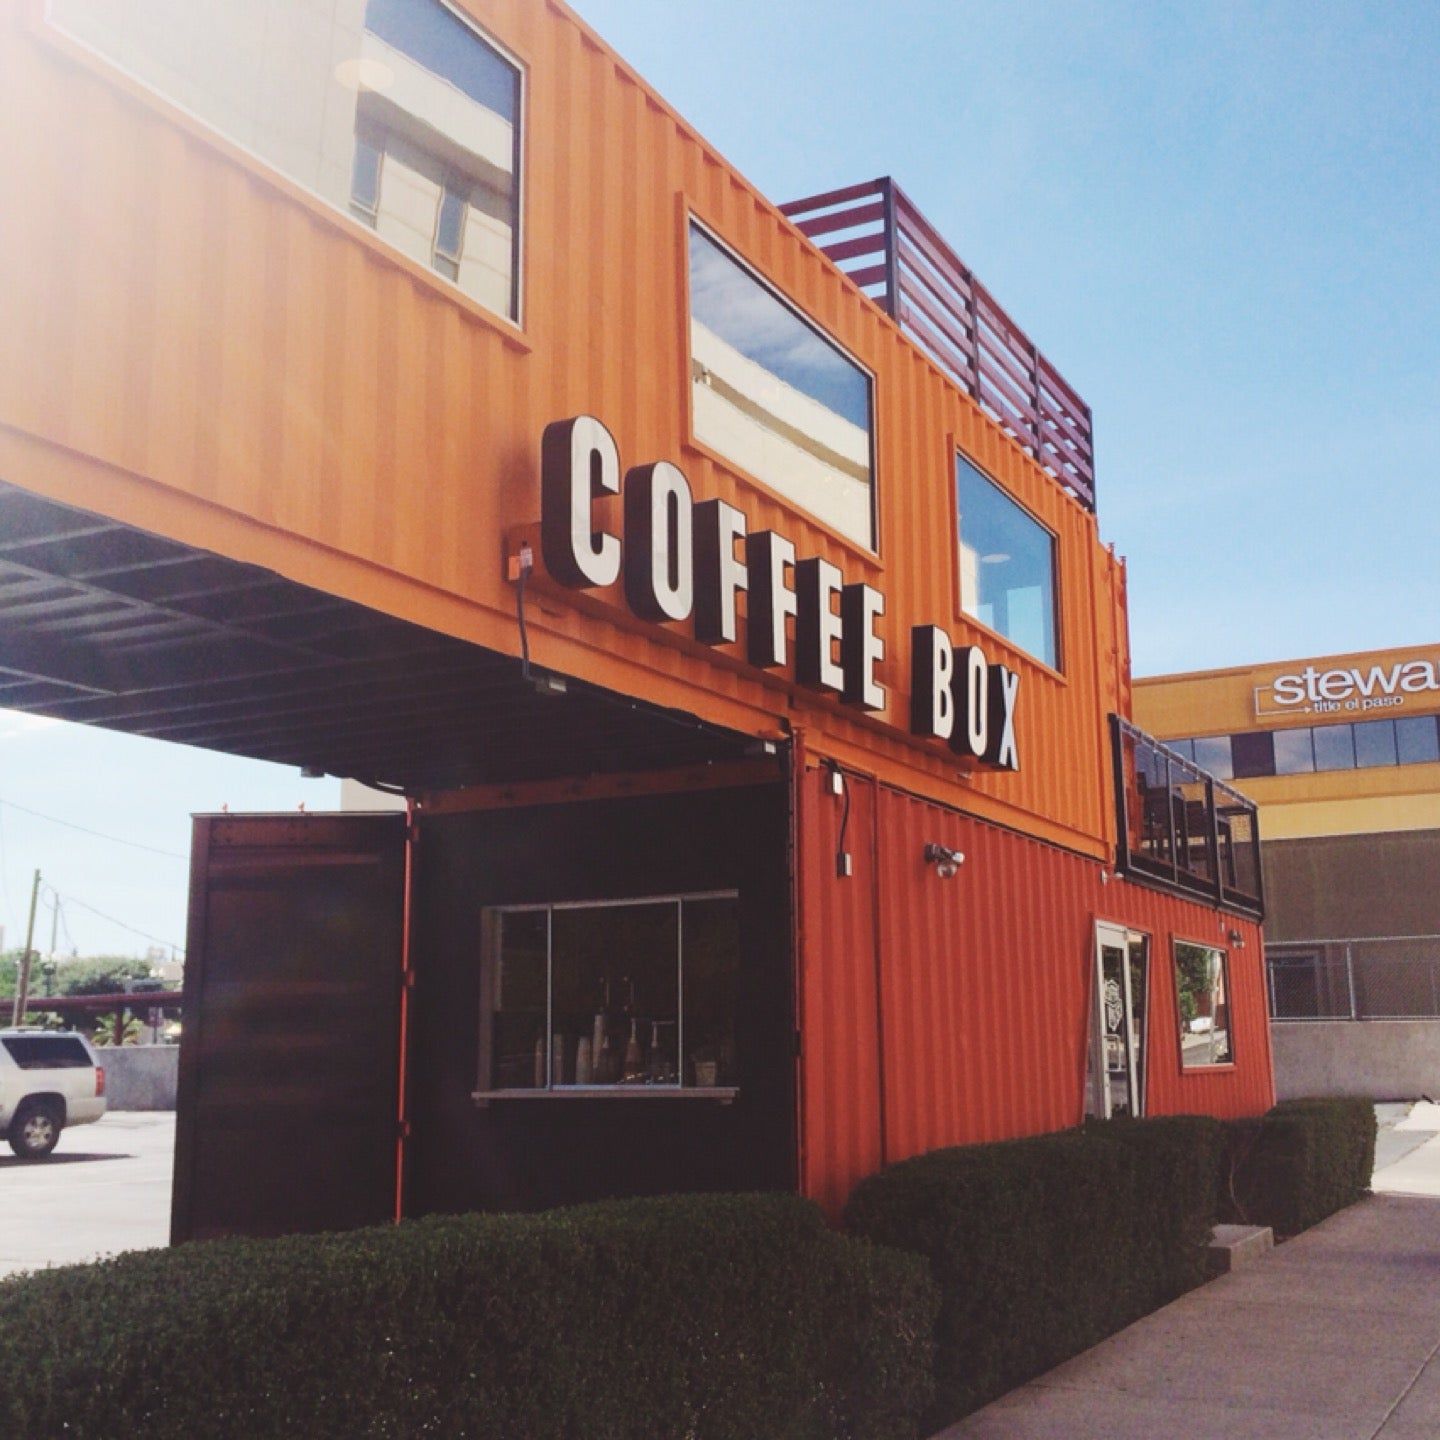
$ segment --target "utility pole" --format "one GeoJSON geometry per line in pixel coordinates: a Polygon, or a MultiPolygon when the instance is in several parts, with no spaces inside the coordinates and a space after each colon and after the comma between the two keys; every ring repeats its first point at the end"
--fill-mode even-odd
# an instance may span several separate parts
{"type": "Polygon", "coordinates": [[[13,1012],[12,1024],[16,1027],[20,1026],[27,1008],[33,942],[41,874],[40,870],[36,868],[33,881],[25,945],[21,959],[13,1012]]]}

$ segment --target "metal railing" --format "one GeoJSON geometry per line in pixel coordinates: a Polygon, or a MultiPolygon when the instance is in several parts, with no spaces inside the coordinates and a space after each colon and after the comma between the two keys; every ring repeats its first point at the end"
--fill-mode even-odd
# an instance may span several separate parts
{"type": "Polygon", "coordinates": [[[1278,1021],[1381,1020],[1440,1018],[1440,934],[1274,942],[1266,944],[1267,980],[1272,1018],[1278,1021]]]}
{"type": "Polygon", "coordinates": [[[1089,509],[1095,509],[1093,429],[1091,410],[890,177],[883,178],[789,202],[780,208],[941,367],[1089,509]]]}
{"type": "Polygon", "coordinates": [[[1264,904],[1257,811],[1254,802],[1119,716],[1111,716],[1117,811],[1117,868],[1131,878],[1209,899],[1259,918],[1263,916],[1264,904]]]}

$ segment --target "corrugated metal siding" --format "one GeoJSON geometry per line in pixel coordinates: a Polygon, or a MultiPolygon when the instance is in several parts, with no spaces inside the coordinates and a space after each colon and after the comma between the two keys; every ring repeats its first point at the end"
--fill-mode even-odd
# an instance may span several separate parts
{"type": "Polygon", "coordinates": [[[877,887],[873,849],[876,834],[874,785],[848,777],[850,811],[845,822],[845,801],[829,792],[826,775],[810,770],[800,777],[800,838],[801,948],[804,959],[800,974],[801,1082],[801,1190],[835,1212],[842,1205],[855,1178],[879,1170],[883,1157],[878,970],[875,951],[877,887]],[[842,881],[835,873],[842,823],[855,874],[842,881]]]}
{"type": "MultiPolygon", "coordinates": [[[[1225,1116],[1261,1113],[1273,1100],[1260,927],[1191,901],[1103,876],[1095,861],[860,778],[850,777],[855,876],[836,879],[828,854],[805,865],[802,877],[802,982],[806,993],[827,992],[825,1007],[807,1005],[804,1021],[804,1143],[813,1160],[805,1169],[807,1192],[834,1207],[867,1171],[865,1154],[848,1152],[827,1130],[864,1111],[863,1076],[849,1065],[851,1037],[877,1026],[883,1058],[883,1162],[889,1163],[941,1146],[985,1141],[1070,1127],[1082,1118],[1097,919],[1121,922],[1151,936],[1147,1090],[1150,1114],[1201,1112],[1225,1116]],[[1236,1065],[1211,1072],[1181,1073],[1171,944],[1175,936],[1218,944],[1229,950],[1236,1065]],[[956,877],[944,881],[921,857],[930,841],[964,852],[967,860],[956,877]],[[879,977],[879,1014],[871,988],[826,985],[836,975],[879,977]],[[876,827],[869,838],[853,833],[856,822],[876,827]],[[1225,939],[1232,928],[1245,937],[1242,949],[1225,939]],[[873,844],[874,870],[858,862],[873,844]]],[[[810,848],[832,844],[835,803],[814,771],[801,780],[802,821],[810,848]]]]}
{"type": "Polygon", "coordinates": [[[511,654],[519,648],[500,556],[505,528],[538,518],[538,444],[547,421],[588,410],[612,427],[626,463],[666,457],[682,464],[696,493],[738,503],[754,528],[774,526],[887,593],[885,681],[895,727],[906,725],[910,626],[943,623],[961,640],[983,638],[957,616],[951,454],[957,442],[1059,536],[1064,680],[1022,658],[1021,775],[981,775],[962,787],[944,750],[924,751],[829,704],[648,627],[619,624],[618,602],[598,615],[560,598],[531,622],[538,660],[586,679],[763,734],[790,718],[810,729],[812,749],[864,764],[885,778],[1099,855],[1109,839],[1103,717],[1115,687],[1114,646],[1095,643],[1113,607],[1091,515],[1071,499],[563,6],[543,0],[460,0],[529,65],[523,341],[436,282],[410,273],[355,227],[25,19],[20,5],[0,17],[0,187],[11,197],[0,247],[0,463],[8,479],[207,549],[269,564],[292,577],[511,654]],[[864,556],[688,442],[685,211],[687,205],[876,373],[881,559],[864,556]],[[46,465],[32,465],[19,437],[44,442],[46,465]]]}

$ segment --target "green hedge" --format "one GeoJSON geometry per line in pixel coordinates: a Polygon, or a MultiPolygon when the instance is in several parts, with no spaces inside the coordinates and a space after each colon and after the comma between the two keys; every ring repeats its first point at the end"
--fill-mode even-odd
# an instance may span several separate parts
{"type": "Polygon", "coordinates": [[[1089,1125],[1083,1130],[995,1144],[941,1150],[903,1162],[859,1184],[846,1209],[846,1223],[854,1232],[885,1246],[914,1250],[930,1259],[943,1302],[936,1333],[937,1401],[929,1423],[944,1425],[1112,1333],[1203,1280],[1206,1244],[1214,1221],[1216,1181],[1221,1144],[1219,1122],[1195,1116],[1089,1125]]]}
{"type": "Polygon", "coordinates": [[[346,1234],[198,1243],[0,1282],[0,1435],[98,1437],[132,1434],[151,1440],[401,1437],[622,1440],[830,1440],[911,1437],[931,1398],[931,1339],[939,1300],[922,1262],[827,1230],[817,1209],[788,1196],[708,1196],[613,1202],[541,1214],[438,1218],[346,1234]]]}
{"type": "Polygon", "coordinates": [[[1283,1102],[1261,1118],[1228,1122],[1226,1158],[1221,1177],[1220,1214],[1227,1221],[1271,1226],[1279,1236],[1295,1235],[1363,1197],[1368,1192],[1374,1165],[1376,1125],[1372,1102],[1362,1098],[1317,1098],[1283,1102]]]}

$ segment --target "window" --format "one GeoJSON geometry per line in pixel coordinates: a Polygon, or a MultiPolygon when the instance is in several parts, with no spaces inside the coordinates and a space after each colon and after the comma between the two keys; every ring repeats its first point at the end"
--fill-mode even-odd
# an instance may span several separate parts
{"type": "Polygon", "coordinates": [[[1182,1068],[1189,1069],[1233,1062],[1226,953],[1220,949],[1187,941],[1176,940],[1174,951],[1182,1068]]]}
{"type": "Polygon", "coordinates": [[[1276,758],[1272,734],[1264,731],[1238,734],[1231,736],[1231,747],[1233,774],[1235,778],[1248,778],[1276,774],[1276,758]]]}
{"type": "Polygon", "coordinates": [[[1312,772],[1317,768],[1311,728],[1303,727],[1295,729],[1273,732],[1274,760],[1274,774],[1286,775],[1312,772]]]}
{"type": "Polygon", "coordinates": [[[1440,734],[1435,717],[1426,716],[1395,719],[1395,725],[1399,764],[1410,764],[1440,761],[1440,734]]]}
{"type": "Polygon", "coordinates": [[[1355,768],[1355,749],[1351,725],[1344,724],[1314,727],[1313,738],[1317,771],[1328,771],[1355,768]]]}
{"type": "Polygon", "coordinates": [[[1392,720],[1355,723],[1353,728],[1357,768],[1393,765],[1397,764],[1395,726],[1392,720]]]}
{"type": "Polygon", "coordinates": [[[90,1068],[95,1064],[83,1043],[75,1037],[53,1036],[15,1036],[0,1041],[19,1069],[27,1070],[77,1068],[90,1068]]]}
{"type": "Polygon", "coordinates": [[[692,221],[689,229],[690,327],[693,427],[694,437],[846,537],[869,549],[876,549],[872,431],[872,382],[869,374],[692,221]]]}
{"type": "Polygon", "coordinates": [[[1055,544],[1053,535],[993,482],[962,457],[957,457],[956,477],[959,518],[960,602],[963,611],[1052,668],[1059,669],[1055,595],[1055,544]]]}
{"type": "Polygon", "coordinates": [[[359,218],[394,248],[445,276],[487,309],[518,319],[519,172],[522,74],[519,68],[442,0],[365,0],[339,6],[301,5],[282,0],[48,0],[52,23],[334,206],[359,218]]]}
{"type": "Polygon", "coordinates": [[[1222,736],[1197,738],[1194,742],[1194,761],[1201,768],[1217,778],[1230,780],[1234,775],[1232,756],[1231,736],[1222,736]]]}
{"type": "Polygon", "coordinates": [[[739,966],[738,903],[734,893],[495,909],[485,914],[482,961],[482,1021],[479,1084],[480,1092],[727,1089],[736,1085],[735,1023],[739,966]]]}
{"type": "Polygon", "coordinates": [[[357,135],[351,183],[351,211],[374,227],[378,222],[383,149],[357,135]]]}
{"type": "Polygon", "coordinates": [[[451,280],[458,279],[463,258],[466,197],[450,183],[443,189],[438,206],[432,261],[434,268],[451,280]]]}

